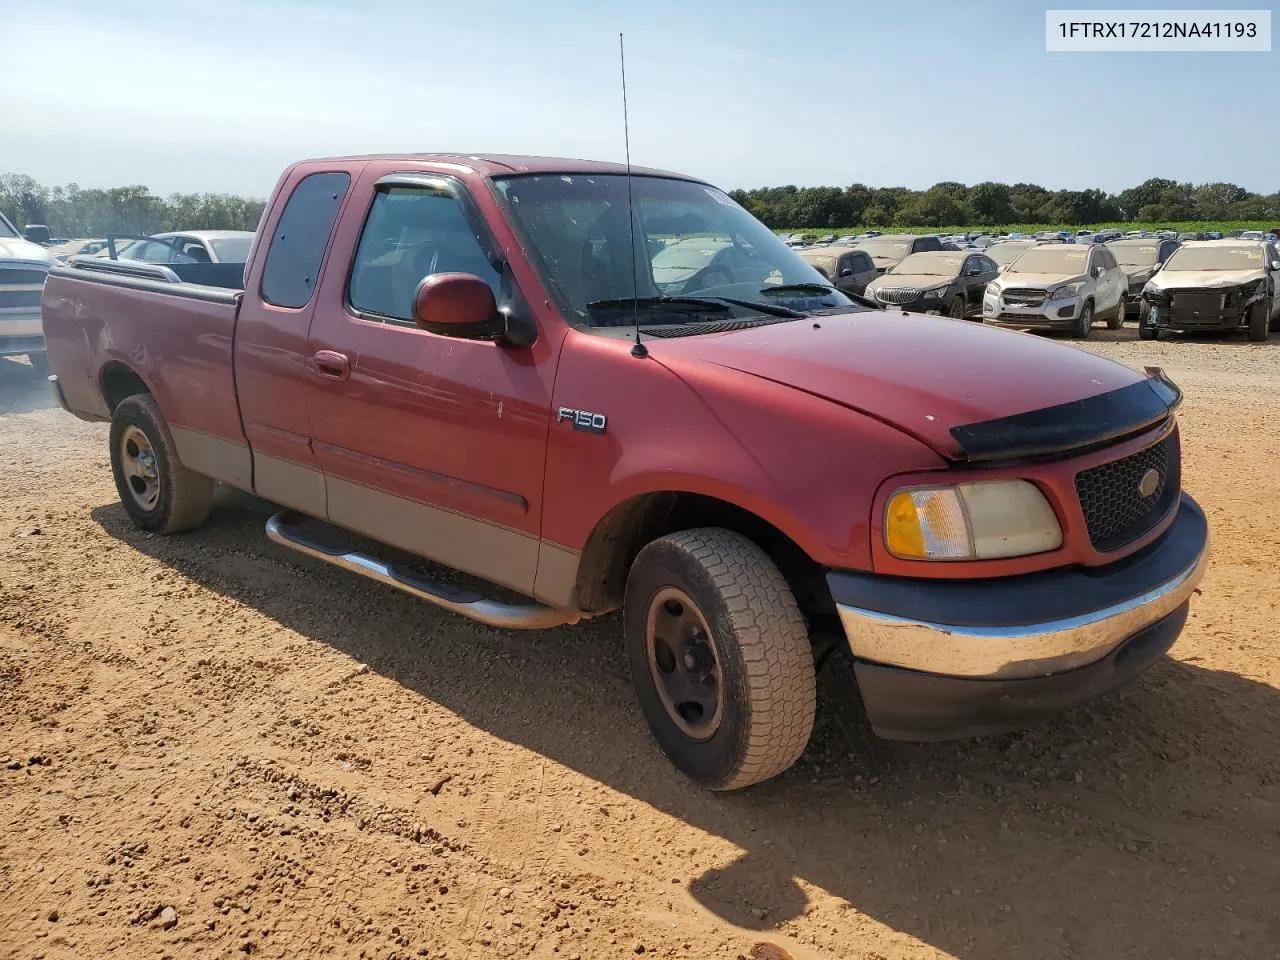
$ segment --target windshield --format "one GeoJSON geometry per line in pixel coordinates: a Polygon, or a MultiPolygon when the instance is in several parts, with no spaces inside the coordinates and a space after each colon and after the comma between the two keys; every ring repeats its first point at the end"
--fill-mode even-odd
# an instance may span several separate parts
{"type": "Polygon", "coordinates": [[[1029,248],[1009,266],[1007,273],[1075,275],[1084,273],[1088,254],[1088,248],[1056,244],[1052,245],[1038,245],[1029,248]]]}
{"type": "Polygon", "coordinates": [[[986,248],[985,252],[987,256],[1002,266],[1008,265],[1033,244],[1013,241],[1011,242],[998,242],[986,248]]]}
{"type": "Polygon", "coordinates": [[[0,215],[0,238],[16,238],[20,236],[18,232],[1,213],[0,215]]]}
{"type": "Polygon", "coordinates": [[[1185,246],[1175,252],[1166,263],[1163,271],[1216,271],[1263,270],[1263,250],[1261,245],[1214,245],[1210,246],[1185,246]]]}
{"type": "Polygon", "coordinates": [[[1158,246],[1150,244],[1133,244],[1131,245],[1107,245],[1117,260],[1122,267],[1149,266],[1156,262],[1158,253],[1158,246]]]}
{"type": "Polygon", "coordinates": [[[246,263],[252,241],[252,236],[245,237],[211,238],[208,242],[212,248],[219,262],[230,263],[246,263]]]}
{"type": "Polygon", "coordinates": [[[889,271],[890,274],[911,275],[926,275],[952,278],[958,276],[965,257],[954,253],[938,252],[925,252],[909,255],[889,271]]]}
{"type": "Polygon", "coordinates": [[[723,311],[716,297],[756,302],[767,312],[782,307],[805,312],[852,307],[852,301],[828,285],[824,277],[722,191],[701,183],[650,176],[634,176],[630,185],[635,209],[635,257],[630,252],[627,178],[622,175],[549,175],[501,177],[494,180],[514,219],[524,233],[547,280],[556,288],[567,306],[586,324],[612,326],[631,323],[631,297],[649,298],[640,323],[687,322],[698,315],[686,298],[708,298],[723,311]],[[660,298],[686,297],[679,309],[660,298]]]}
{"type": "Polygon", "coordinates": [[[910,252],[911,241],[907,239],[887,238],[870,238],[859,243],[858,247],[868,253],[874,258],[900,260],[907,256],[910,252]]]}

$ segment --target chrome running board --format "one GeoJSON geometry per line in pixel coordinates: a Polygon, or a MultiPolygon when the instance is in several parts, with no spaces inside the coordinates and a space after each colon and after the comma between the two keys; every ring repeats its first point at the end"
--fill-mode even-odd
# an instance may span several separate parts
{"type": "Polygon", "coordinates": [[[324,545],[303,535],[294,525],[305,516],[288,510],[273,515],[266,523],[266,534],[270,540],[295,551],[395,588],[450,611],[490,626],[507,629],[545,629],[575,623],[584,617],[579,613],[560,610],[534,602],[526,604],[510,604],[488,598],[467,589],[448,584],[431,583],[405,570],[399,569],[368,555],[324,545]]]}

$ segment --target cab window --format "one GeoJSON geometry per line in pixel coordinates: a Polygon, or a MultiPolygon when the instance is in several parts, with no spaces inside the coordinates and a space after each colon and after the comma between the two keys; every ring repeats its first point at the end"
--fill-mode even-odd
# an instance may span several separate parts
{"type": "Polygon", "coordinates": [[[396,185],[377,191],[354,258],[349,286],[349,305],[368,318],[414,323],[413,302],[418,285],[426,277],[441,273],[457,272],[477,275],[491,287],[497,300],[501,295],[501,278],[489,260],[485,247],[454,194],[444,187],[396,185]]]}

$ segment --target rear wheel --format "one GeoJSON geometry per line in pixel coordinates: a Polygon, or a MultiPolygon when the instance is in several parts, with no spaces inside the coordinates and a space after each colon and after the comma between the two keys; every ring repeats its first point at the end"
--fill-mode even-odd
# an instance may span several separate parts
{"type": "Polygon", "coordinates": [[[625,638],[633,681],[651,732],[672,763],[693,780],[713,790],[736,790],[778,775],[795,763],[807,744],[814,720],[816,689],[813,655],[805,624],[791,590],[775,564],[756,544],[736,533],[715,527],[680,531],[649,543],[638,555],[628,575],[624,608],[625,638]]]}
{"type": "Polygon", "coordinates": [[[1091,332],[1094,316],[1094,306],[1092,301],[1086,301],[1081,310],[1081,313],[1072,332],[1072,337],[1080,339],[1084,339],[1089,337],[1091,332]]]}
{"type": "Polygon", "coordinates": [[[112,469],[121,503],[135,525],[149,532],[171,534],[197,526],[205,520],[212,506],[213,480],[188,469],[180,462],[173,439],[156,402],[150,394],[138,394],[125,399],[116,407],[111,424],[110,439],[112,469]]]}
{"type": "Polygon", "coordinates": [[[1260,342],[1265,341],[1268,337],[1270,321],[1270,302],[1263,301],[1254,304],[1249,315],[1248,328],[1248,336],[1251,341],[1260,342]]]}

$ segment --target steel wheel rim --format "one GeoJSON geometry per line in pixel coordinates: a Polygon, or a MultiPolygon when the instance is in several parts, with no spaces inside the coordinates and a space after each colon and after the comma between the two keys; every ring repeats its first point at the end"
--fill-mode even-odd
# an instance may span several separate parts
{"type": "Polygon", "coordinates": [[[646,618],[645,633],[646,656],[654,686],[669,717],[685,736],[695,741],[706,741],[716,733],[722,720],[724,696],[722,671],[714,639],[703,614],[686,593],[676,587],[664,587],[653,595],[646,618]]]}
{"type": "Polygon", "coordinates": [[[145,433],[138,426],[128,425],[122,433],[119,444],[120,461],[126,487],[135,504],[145,511],[154,511],[160,497],[161,487],[154,450],[145,433]]]}

